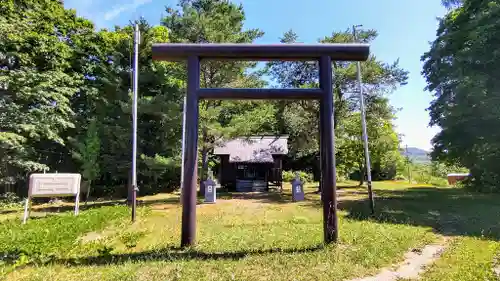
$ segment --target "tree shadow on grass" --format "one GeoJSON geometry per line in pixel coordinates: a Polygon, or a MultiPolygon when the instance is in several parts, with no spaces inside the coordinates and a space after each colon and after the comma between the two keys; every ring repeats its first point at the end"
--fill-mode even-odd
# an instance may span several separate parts
{"type": "Polygon", "coordinates": [[[157,250],[147,251],[135,253],[113,254],[108,254],[97,256],[93,256],[77,258],[61,259],[55,259],[47,263],[50,264],[61,264],[69,266],[94,266],[114,264],[120,264],[132,261],[136,262],[141,261],[166,261],[189,260],[239,260],[250,256],[277,253],[291,254],[298,253],[305,253],[318,251],[324,249],[324,247],[321,243],[315,246],[304,248],[291,248],[285,249],[279,248],[275,248],[259,250],[249,250],[229,252],[205,252],[191,249],[185,250],[175,247],[168,248],[157,250]]]}
{"type": "Polygon", "coordinates": [[[376,197],[375,201],[376,209],[375,215],[370,214],[368,199],[360,200],[341,200],[338,204],[338,208],[348,213],[347,218],[358,220],[370,220],[382,223],[405,224],[417,226],[430,227],[437,233],[445,235],[471,236],[495,240],[500,240],[500,194],[484,194],[466,191],[462,189],[423,187],[415,187],[401,190],[383,190],[375,191],[376,197]]]}
{"type": "Polygon", "coordinates": [[[256,201],[260,203],[292,203],[292,198],[291,194],[270,191],[268,192],[226,192],[218,194],[218,199],[229,200],[233,199],[244,200],[251,200],[256,201]]]}
{"type": "MultiPolygon", "coordinates": [[[[113,206],[127,205],[127,199],[119,199],[121,200],[105,201],[100,202],[98,201],[94,202],[90,202],[86,205],[82,202],[80,202],[80,211],[82,211],[99,208],[113,206]]],[[[70,205],[40,206],[36,206],[32,207],[32,212],[60,213],[63,212],[74,211],[74,205],[72,204],[70,205]]],[[[180,203],[179,198],[174,197],[170,198],[167,198],[151,200],[137,200],[137,206],[146,206],[158,204],[168,204],[177,205],[180,203]]],[[[24,211],[22,210],[17,210],[15,212],[24,211]]],[[[0,210],[0,214],[4,214],[1,212],[0,210]]]]}
{"type": "Polygon", "coordinates": [[[0,210],[0,215],[6,214],[15,213],[20,211],[20,209],[6,209],[4,210],[0,210]]]}
{"type": "MultiPolygon", "coordinates": [[[[233,199],[246,200],[250,200],[254,201],[258,203],[277,204],[290,204],[297,203],[293,201],[292,194],[288,191],[284,192],[274,191],[270,191],[266,192],[222,192],[217,194],[217,199],[229,200],[233,199]]],[[[304,193],[305,196],[302,204],[307,204],[313,206],[321,206],[319,195],[318,191],[309,191],[305,190],[304,193]]],[[[341,200],[343,196],[362,195],[367,195],[366,191],[341,189],[342,190],[337,190],[337,195],[339,200],[341,200]]]]}

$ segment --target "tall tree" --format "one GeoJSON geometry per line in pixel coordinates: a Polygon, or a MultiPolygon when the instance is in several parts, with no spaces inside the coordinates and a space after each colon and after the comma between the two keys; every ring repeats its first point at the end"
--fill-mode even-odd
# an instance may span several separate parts
{"type": "MultiPolygon", "coordinates": [[[[100,126],[99,133],[103,148],[100,159],[102,170],[101,182],[111,185],[125,187],[130,174],[131,160],[131,121],[132,87],[133,27],[135,23],[122,27],[116,27],[113,31],[103,30],[97,33],[94,40],[95,44],[89,51],[92,55],[90,60],[86,61],[86,77],[84,90],[74,101],[73,105],[78,108],[78,118],[84,125],[93,115],[98,118],[100,126]]],[[[168,42],[168,30],[161,26],[152,27],[143,19],[138,21],[141,37],[139,56],[138,145],[138,183],[141,192],[150,192],[147,190],[159,190],[164,187],[178,184],[179,176],[174,176],[179,167],[180,134],[182,99],[182,70],[177,64],[152,61],[151,45],[156,42],[168,42]],[[156,173],[150,173],[153,165],[156,173]]]]}
{"type": "MultiPolygon", "coordinates": [[[[263,32],[257,29],[251,29],[245,30],[243,26],[245,17],[242,5],[238,5],[226,0],[181,0],[178,5],[179,9],[167,8],[167,15],[161,22],[170,30],[170,41],[175,42],[206,43],[250,43],[262,36],[263,32]]],[[[209,154],[219,140],[236,135],[248,133],[250,128],[254,131],[260,130],[267,126],[266,118],[262,118],[262,114],[271,117],[273,113],[269,107],[260,108],[263,103],[257,102],[200,101],[199,106],[200,135],[199,142],[201,150],[201,160],[202,168],[201,175],[203,179],[207,176],[209,154]],[[245,126],[230,126],[249,121],[245,126]]],[[[201,66],[201,87],[211,88],[234,87],[245,87],[254,88],[264,86],[257,72],[249,75],[244,71],[256,65],[253,63],[239,62],[204,61],[201,66]]]]}
{"type": "Polygon", "coordinates": [[[63,134],[65,130],[74,127],[74,112],[69,101],[79,90],[83,83],[84,76],[74,69],[75,62],[83,56],[79,43],[86,40],[93,31],[92,23],[75,15],[75,11],[65,10],[61,2],[57,0],[18,1],[7,0],[0,2],[0,109],[0,156],[1,160],[0,173],[3,179],[12,182],[26,178],[26,173],[48,169],[64,159],[66,153],[60,151],[66,144],[63,134]]]}
{"type": "MultiPolygon", "coordinates": [[[[400,68],[397,61],[391,64],[388,64],[380,61],[372,54],[367,61],[362,63],[362,68],[363,86],[368,106],[371,101],[378,101],[378,96],[382,96],[391,92],[399,86],[406,84],[408,76],[408,72],[400,68]]],[[[335,108],[334,123],[335,129],[342,121],[343,117],[351,111],[359,108],[358,96],[356,93],[357,89],[356,70],[355,64],[351,62],[333,62],[334,74],[334,88],[335,108]]],[[[272,62],[268,64],[268,70],[272,78],[283,87],[289,88],[308,87],[318,87],[318,67],[317,63],[309,62],[272,62]]],[[[341,32],[333,32],[331,36],[327,36],[319,40],[322,43],[349,43],[354,41],[352,33],[348,30],[341,32]]],[[[358,40],[367,43],[372,42],[377,36],[377,32],[373,30],[360,30],[358,33],[358,40]]],[[[287,31],[281,41],[284,43],[296,43],[299,37],[292,31],[287,31]]],[[[306,110],[317,115],[318,107],[316,103],[310,102],[300,102],[300,105],[306,110]]]]}
{"type": "Polygon", "coordinates": [[[86,181],[87,194],[86,195],[85,204],[88,201],[91,191],[93,181],[98,177],[100,173],[99,160],[99,156],[101,148],[101,144],[100,139],[98,133],[98,125],[96,119],[92,118],[89,122],[83,139],[77,140],[73,139],[73,143],[77,148],[77,150],[73,152],[73,156],[80,162],[81,166],[81,172],[83,177],[86,181]]]}
{"type": "MultiPolygon", "coordinates": [[[[364,93],[367,109],[367,116],[385,116],[386,120],[391,120],[392,116],[389,109],[384,101],[384,96],[391,92],[398,87],[405,84],[408,77],[408,72],[400,68],[397,61],[390,64],[385,63],[377,59],[374,55],[370,55],[369,59],[362,63],[362,72],[364,93]]],[[[292,147],[291,152],[295,158],[301,158],[308,155],[317,155],[319,151],[317,146],[318,140],[319,107],[317,102],[313,101],[294,102],[282,103],[283,108],[277,112],[283,112],[286,122],[281,123],[290,133],[292,147]]],[[[343,122],[351,116],[353,112],[359,110],[359,98],[357,93],[356,66],[354,62],[333,62],[334,82],[333,86],[334,96],[334,125],[337,141],[341,138],[337,129],[341,127],[343,122]]],[[[309,87],[318,87],[318,64],[313,62],[271,62],[266,66],[272,78],[282,87],[290,88],[309,87]]],[[[349,43],[354,41],[352,33],[347,30],[339,32],[333,32],[331,36],[327,36],[319,40],[322,43],[349,43]]],[[[377,32],[373,30],[359,30],[357,39],[367,43],[372,42],[377,36],[377,32]]],[[[299,40],[297,35],[292,31],[288,31],[282,39],[282,43],[294,43],[299,40]]],[[[341,151],[344,147],[336,149],[339,162],[351,161],[347,159],[341,159],[342,155],[349,155],[341,151]]],[[[358,133],[361,137],[361,126],[358,133]]]]}
{"type": "Polygon", "coordinates": [[[472,185],[478,189],[497,190],[500,182],[500,167],[496,164],[500,156],[500,135],[498,130],[491,129],[500,126],[500,99],[498,94],[500,89],[500,82],[497,78],[500,68],[500,54],[497,50],[500,36],[500,4],[493,1],[465,0],[460,7],[451,10],[440,22],[437,32],[437,36],[430,49],[422,58],[424,62],[423,74],[427,81],[427,90],[434,92],[434,98],[429,108],[431,120],[429,124],[439,126],[442,130],[434,137],[432,157],[436,160],[441,160],[453,164],[460,164],[470,169],[472,176],[472,185]],[[484,50],[493,50],[488,53],[484,50]]]}
{"type": "MultiPolygon", "coordinates": [[[[316,101],[288,101],[284,100],[274,102],[277,112],[276,116],[277,122],[275,132],[282,134],[288,134],[291,141],[291,154],[299,158],[313,154],[318,152],[318,137],[319,103],[316,101]]],[[[266,73],[282,88],[306,88],[318,86],[318,82],[319,72],[318,63],[313,61],[272,61],[266,64],[266,73]]],[[[280,38],[280,42],[286,44],[298,43],[299,37],[293,30],[289,30],[280,38]]]]}
{"type": "MultiPolygon", "coordinates": [[[[377,178],[377,174],[391,171],[395,173],[396,165],[400,160],[399,143],[399,137],[396,132],[392,123],[393,119],[391,108],[388,104],[388,99],[379,102],[379,105],[386,105],[384,110],[373,111],[368,117],[366,121],[369,142],[368,144],[372,166],[372,171],[374,178],[377,178]]],[[[361,119],[360,112],[351,112],[347,115],[338,129],[336,146],[338,150],[338,156],[337,168],[342,175],[346,176],[354,172],[359,174],[360,185],[364,184],[365,172],[365,153],[361,130],[361,119]]]]}

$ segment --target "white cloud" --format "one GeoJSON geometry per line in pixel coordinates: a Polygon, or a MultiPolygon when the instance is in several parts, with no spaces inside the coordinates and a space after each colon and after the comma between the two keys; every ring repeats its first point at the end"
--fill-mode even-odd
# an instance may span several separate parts
{"type": "Polygon", "coordinates": [[[133,0],[132,2],[114,6],[113,8],[104,14],[104,19],[107,21],[114,19],[122,13],[128,11],[137,9],[139,7],[152,1],[153,0],[133,0]]]}

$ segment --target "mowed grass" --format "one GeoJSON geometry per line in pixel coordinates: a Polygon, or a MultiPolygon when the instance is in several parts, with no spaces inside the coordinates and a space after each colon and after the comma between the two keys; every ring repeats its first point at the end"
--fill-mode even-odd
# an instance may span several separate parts
{"type": "Polygon", "coordinates": [[[487,281],[500,280],[500,276],[492,270],[499,265],[500,243],[498,242],[485,239],[468,237],[462,237],[452,242],[448,249],[439,260],[428,269],[424,274],[422,280],[431,281],[453,281],[458,280],[471,281],[482,280],[487,281]]]}
{"type": "MultiPolygon", "coordinates": [[[[402,183],[392,183],[376,184],[378,199],[378,211],[377,220],[389,223],[403,223],[418,226],[431,226],[436,233],[450,237],[450,243],[440,258],[426,270],[419,280],[428,281],[475,281],[482,280],[486,281],[500,280],[500,275],[494,272],[495,267],[500,273],[500,203],[500,194],[482,194],[450,187],[439,188],[427,186],[414,186],[401,189],[402,183]]],[[[367,217],[363,207],[364,201],[342,202],[349,213],[348,217],[357,217],[362,220],[367,217]]]]}
{"type": "Polygon", "coordinates": [[[60,216],[73,219],[58,219],[50,217],[30,221],[25,227],[11,220],[0,222],[0,235],[4,238],[7,229],[19,236],[9,247],[1,243],[0,253],[20,248],[37,249],[38,240],[23,238],[26,227],[38,235],[51,232],[45,238],[53,241],[38,249],[51,254],[49,258],[32,258],[28,255],[18,268],[12,265],[17,261],[4,262],[4,279],[10,280],[343,280],[375,274],[383,267],[402,261],[405,252],[436,241],[441,234],[457,236],[442,258],[423,276],[429,280],[484,280],[455,278],[460,270],[466,270],[463,254],[474,248],[460,242],[469,239],[481,241],[489,245],[483,254],[473,256],[474,260],[485,267],[476,274],[492,273],[491,263],[484,263],[498,251],[494,246],[499,218],[498,197],[477,195],[449,188],[417,187],[399,183],[376,183],[377,201],[377,216],[370,216],[363,189],[344,186],[339,191],[340,243],[323,247],[322,213],[318,195],[312,193],[314,187],[306,188],[306,201],[292,204],[288,187],[282,195],[275,193],[259,195],[222,194],[216,204],[200,204],[197,208],[197,246],[190,249],[179,249],[180,239],[181,208],[175,195],[163,195],[144,198],[135,224],[130,223],[124,206],[96,207],[82,212],[82,216],[93,222],[85,227],[74,227],[79,221],[68,213],[60,216]],[[480,212],[489,211],[488,220],[475,211],[477,206],[480,212]],[[65,226],[71,230],[71,235],[63,234],[65,226]],[[474,220],[473,224],[466,223],[463,219],[474,220]],[[467,207],[460,208],[467,201],[467,207]]]}
{"type": "Polygon", "coordinates": [[[2,253],[2,257],[0,265],[0,274],[5,274],[17,268],[30,263],[42,263],[50,261],[54,258],[68,256],[71,252],[76,240],[80,234],[90,231],[101,230],[112,223],[122,219],[128,213],[126,207],[122,206],[106,207],[98,209],[92,209],[84,212],[78,216],[73,216],[71,212],[66,212],[60,215],[55,215],[44,218],[31,218],[26,225],[21,225],[21,221],[17,218],[11,218],[0,223],[0,253],[2,253]]]}

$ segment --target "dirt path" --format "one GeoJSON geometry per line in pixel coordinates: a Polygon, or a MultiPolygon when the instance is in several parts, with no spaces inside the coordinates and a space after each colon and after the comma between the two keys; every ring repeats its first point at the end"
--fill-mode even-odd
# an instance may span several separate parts
{"type": "Polygon", "coordinates": [[[425,271],[426,266],[431,264],[440,257],[447,245],[450,238],[444,237],[442,240],[434,244],[426,245],[423,249],[419,250],[413,249],[405,254],[405,260],[399,264],[382,269],[381,272],[374,276],[355,279],[349,281],[396,281],[400,279],[418,279],[419,275],[425,271]]]}

